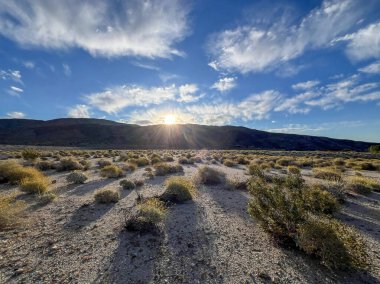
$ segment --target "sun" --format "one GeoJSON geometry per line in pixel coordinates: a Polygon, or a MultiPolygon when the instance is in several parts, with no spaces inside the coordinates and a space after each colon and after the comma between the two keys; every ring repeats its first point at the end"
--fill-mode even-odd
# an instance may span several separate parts
{"type": "Polygon", "coordinates": [[[174,115],[170,114],[166,115],[165,115],[164,119],[164,123],[167,125],[171,125],[175,123],[176,119],[176,117],[174,115]]]}

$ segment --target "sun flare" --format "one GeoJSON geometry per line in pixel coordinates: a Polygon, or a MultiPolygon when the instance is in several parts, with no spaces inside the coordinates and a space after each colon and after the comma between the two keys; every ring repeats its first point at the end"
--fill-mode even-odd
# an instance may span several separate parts
{"type": "Polygon", "coordinates": [[[165,116],[164,119],[164,123],[167,125],[171,125],[175,123],[176,119],[176,117],[174,116],[175,115],[169,114],[165,116]]]}

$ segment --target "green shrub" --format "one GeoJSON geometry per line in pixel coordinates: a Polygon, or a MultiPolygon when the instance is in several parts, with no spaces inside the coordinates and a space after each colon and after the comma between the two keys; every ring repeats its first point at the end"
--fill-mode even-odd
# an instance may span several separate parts
{"type": "Polygon", "coordinates": [[[342,181],[342,174],[335,169],[331,168],[313,168],[313,176],[316,178],[323,179],[331,181],[339,182],[342,181]]]}
{"type": "Polygon", "coordinates": [[[37,159],[40,155],[40,154],[37,150],[33,149],[24,149],[21,154],[23,158],[23,159],[28,160],[33,160],[37,159]]]}
{"type": "Polygon", "coordinates": [[[366,252],[365,243],[357,232],[353,229],[336,220],[322,217],[310,217],[306,222],[301,224],[297,231],[297,244],[302,250],[311,255],[314,255],[321,259],[323,264],[332,269],[344,269],[357,268],[364,269],[368,267],[368,255],[366,252]]]}
{"type": "Polygon", "coordinates": [[[183,167],[180,165],[173,165],[162,162],[163,163],[158,163],[154,165],[155,171],[155,175],[158,176],[164,176],[170,174],[181,172],[183,172],[183,167]]]}
{"type": "Polygon", "coordinates": [[[374,154],[380,153],[380,145],[371,145],[369,148],[369,152],[373,153],[374,154]]]}
{"type": "Polygon", "coordinates": [[[205,185],[216,185],[224,183],[226,181],[226,177],[225,173],[210,167],[205,166],[198,169],[196,178],[197,182],[198,182],[205,185]]]}
{"type": "Polygon", "coordinates": [[[75,171],[66,176],[66,180],[71,183],[77,184],[81,184],[85,183],[85,182],[88,178],[84,173],[77,171],[75,171]]]}
{"type": "Polygon", "coordinates": [[[166,201],[177,202],[184,202],[184,201],[192,199],[196,194],[196,190],[195,186],[191,180],[181,177],[172,177],[168,179],[167,179],[165,183],[166,184],[166,188],[164,193],[162,194],[161,199],[166,201]]]}
{"type": "Polygon", "coordinates": [[[329,192],[322,186],[317,184],[310,187],[308,187],[302,190],[302,197],[306,210],[317,214],[321,213],[328,214],[332,214],[338,211],[339,207],[337,199],[329,192]]]}
{"type": "Polygon", "coordinates": [[[102,168],[100,173],[102,177],[111,178],[118,178],[123,176],[123,172],[121,168],[116,165],[109,165],[102,168]]]}
{"type": "Polygon", "coordinates": [[[109,189],[101,189],[97,191],[94,196],[97,203],[102,203],[106,204],[111,203],[116,203],[119,201],[120,197],[120,193],[117,191],[109,189]]]}
{"type": "Polygon", "coordinates": [[[155,198],[151,198],[144,201],[137,206],[137,210],[128,218],[126,225],[127,230],[134,231],[140,231],[142,232],[151,231],[157,228],[157,225],[165,219],[167,212],[165,205],[163,202],[155,198]]]}
{"type": "Polygon", "coordinates": [[[251,164],[248,166],[248,170],[249,174],[257,177],[263,177],[264,175],[264,174],[261,168],[256,164],[251,164]]]}
{"type": "Polygon", "coordinates": [[[21,223],[21,219],[24,214],[26,206],[25,202],[21,201],[16,201],[14,196],[13,195],[10,195],[6,196],[0,196],[0,230],[9,229],[16,227],[21,223]]]}
{"type": "Polygon", "coordinates": [[[124,190],[130,190],[135,188],[136,186],[134,182],[126,179],[125,180],[121,180],[119,184],[121,185],[124,190]]]}
{"type": "Polygon", "coordinates": [[[73,158],[65,158],[61,160],[60,161],[57,167],[58,172],[59,171],[67,171],[82,170],[83,168],[83,167],[78,161],[73,158]]]}

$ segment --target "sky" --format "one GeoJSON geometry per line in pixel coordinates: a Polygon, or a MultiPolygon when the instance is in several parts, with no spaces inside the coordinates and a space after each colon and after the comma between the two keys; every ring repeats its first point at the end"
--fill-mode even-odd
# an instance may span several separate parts
{"type": "Polygon", "coordinates": [[[293,133],[376,142],[380,141],[380,0],[299,0],[270,1],[226,0],[145,0],[114,1],[90,0],[0,0],[0,118],[52,119],[66,117],[100,118],[141,125],[167,123],[193,123],[211,125],[234,125],[275,132],[293,133]]]}

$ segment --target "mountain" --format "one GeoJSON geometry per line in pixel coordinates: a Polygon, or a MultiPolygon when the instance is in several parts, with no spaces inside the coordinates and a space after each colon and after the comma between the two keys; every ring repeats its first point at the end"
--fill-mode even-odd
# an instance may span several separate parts
{"type": "Polygon", "coordinates": [[[164,148],[173,149],[264,149],[299,150],[345,150],[366,151],[372,143],[293,134],[273,133],[235,126],[211,126],[191,124],[173,125],[160,125],[142,126],[131,124],[127,124],[101,119],[68,118],[44,121],[24,119],[0,119],[0,144],[17,145],[73,146],[97,148],[152,149],[164,148]]]}

